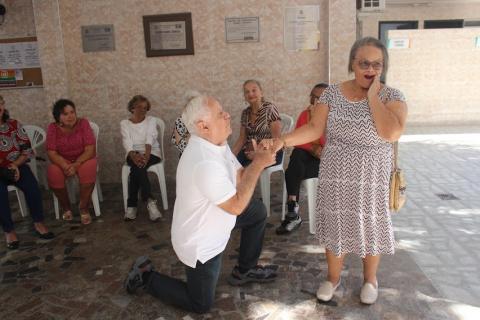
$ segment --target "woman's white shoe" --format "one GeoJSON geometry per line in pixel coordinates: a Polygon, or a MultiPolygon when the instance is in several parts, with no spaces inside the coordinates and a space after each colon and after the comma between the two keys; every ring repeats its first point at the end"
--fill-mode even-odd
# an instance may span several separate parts
{"type": "Polygon", "coordinates": [[[365,282],[361,289],[360,298],[361,302],[365,304],[372,304],[376,302],[378,295],[378,281],[375,285],[369,282],[365,282]]]}
{"type": "Polygon", "coordinates": [[[331,300],[335,291],[338,287],[340,284],[341,280],[339,280],[335,286],[329,281],[324,281],[320,286],[318,290],[316,295],[319,300],[326,302],[331,300]]]}

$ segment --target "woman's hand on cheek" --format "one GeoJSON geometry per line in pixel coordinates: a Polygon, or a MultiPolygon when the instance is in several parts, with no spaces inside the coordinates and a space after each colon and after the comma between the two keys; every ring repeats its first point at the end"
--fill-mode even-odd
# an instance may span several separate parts
{"type": "Polygon", "coordinates": [[[380,78],[380,74],[377,74],[374,78],[369,88],[368,93],[368,98],[370,99],[378,95],[379,92],[381,87],[380,78]]]}

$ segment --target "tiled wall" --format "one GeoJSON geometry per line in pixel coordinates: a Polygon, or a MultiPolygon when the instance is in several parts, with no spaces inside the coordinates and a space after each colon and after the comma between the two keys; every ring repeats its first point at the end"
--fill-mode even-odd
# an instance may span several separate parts
{"type": "MultiPolygon", "coordinates": [[[[1,89],[0,93],[4,98],[6,102],[6,106],[10,111],[12,117],[19,119],[23,122],[40,125],[44,125],[44,119],[46,115],[44,105],[44,90],[41,88],[29,88],[27,89],[1,89]]],[[[4,22],[0,27],[0,39],[32,37],[36,35],[32,1],[30,0],[5,0],[1,2],[6,8],[6,13],[4,22]]]]}
{"type": "Polygon", "coordinates": [[[409,106],[409,124],[420,123],[455,123],[472,124],[480,122],[480,97],[479,93],[480,75],[480,48],[475,48],[475,38],[480,36],[480,29],[440,29],[418,30],[400,30],[390,31],[390,38],[410,38],[410,49],[390,49],[391,64],[388,79],[389,84],[402,90],[407,97],[409,106]]]}
{"type": "Polygon", "coordinates": [[[329,69],[330,83],[336,83],[344,81],[350,78],[347,68],[348,65],[349,53],[351,46],[356,39],[356,5],[355,1],[331,0],[329,3],[329,35],[330,39],[329,44],[329,69]]]}
{"type": "MultiPolygon", "coordinates": [[[[262,82],[265,96],[279,107],[280,111],[296,116],[307,103],[311,86],[320,81],[328,81],[328,0],[309,1],[247,0],[223,1],[209,0],[189,1],[167,0],[163,1],[143,0],[133,2],[129,0],[61,0],[34,0],[35,16],[39,41],[43,41],[41,48],[41,58],[45,81],[45,103],[47,110],[55,99],[65,94],[77,104],[78,113],[100,124],[99,152],[102,163],[102,181],[119,181],[124,152],[119,131],[119,121],[129,116],[125,105],[134,94],[143,94],[151,100],[152,106],[151,114],[162,117],[167,124],[166,138],[167,176],[173,177],[178,157],[176,151],[168,142],[174,119],[180,114],[185,90],[195,89],[215,96],[232,115],[234,132],[232,140],[238,135],[240,111],[244,108],[244,103],[241,85],[245,79],[256,78],[262,82]],[[145,52],[142,16],[176,12],[191,12],[193,22],[195,55],[147,58],[145,52]],[[322,37],[319,51],[292,53],[286,52],[283,47],[283,7],[293,5],[307,5],[320,4],[322,37]],[[225,44],[224,18],[229,16],[260,16],[260,43],[225,44]],[[109,52],[83,53],[80,30],[82,25],[114,24],[116,51],[109,52]]],[[[42,118],[45,124],[51,119],[48,115],[42,118]]]]}

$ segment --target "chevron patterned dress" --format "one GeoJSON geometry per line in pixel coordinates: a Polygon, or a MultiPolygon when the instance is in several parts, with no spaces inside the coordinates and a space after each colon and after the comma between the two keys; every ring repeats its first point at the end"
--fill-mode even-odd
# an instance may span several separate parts
{"type": "MultiPolygon", "coordinates": [[[[394,239],[389,207],[389,180],[392,167],[393,148],[392,144],[383,140],[378,135],[370,111],[367,99],[356,102],[348,101],[342,93],[339,85],[332,85],[321,95],[320,102],[329,106],[326,134],[327,144],[322,153],[319,172],[318,196],[316,206],[316,236],[321,244],[338,256],[345,253],[354,253],[363,258],[367,255],[394,254],[394,239]]],[[[399,91],[385,85],[378,94],[383,102],[395,100],[405,101],[403,94],[399,91]]]]}

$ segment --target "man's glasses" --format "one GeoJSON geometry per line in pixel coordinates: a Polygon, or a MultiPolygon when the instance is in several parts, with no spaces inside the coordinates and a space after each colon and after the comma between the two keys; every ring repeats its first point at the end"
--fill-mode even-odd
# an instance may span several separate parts
{"type": "Polygon", "coordinates": [[[383,63],[374,61],[375,62],[371,62],[367,60],[360,60],[358,63],[359,67],[363,70],[367,70],[371,67],[376,71],[378,71],[382,69],[383,67],[383,63]]]}

